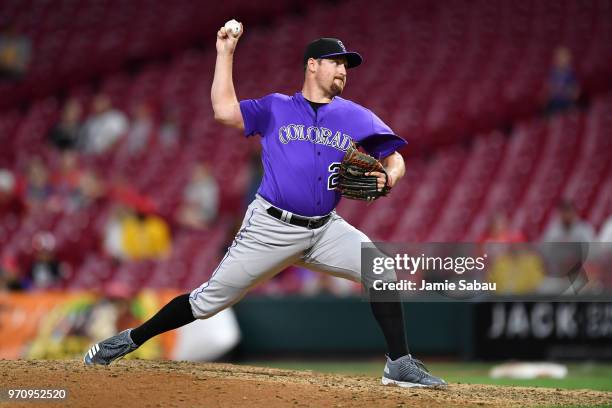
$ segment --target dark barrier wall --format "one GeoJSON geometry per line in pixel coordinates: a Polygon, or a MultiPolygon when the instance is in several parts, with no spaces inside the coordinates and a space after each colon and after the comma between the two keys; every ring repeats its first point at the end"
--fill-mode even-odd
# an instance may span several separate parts
{"type": "MultiPolygon", "coordinates": [[[[240,351],[246,356],[269,355],[280,353],[316,353],[320,354],[337,353],[384,353],[385,348],[384,339],[371,313],[369,304],[359,298],[313,297],[304,298],[296,297],[279,298],[261,297],[249,297],[236,304],[235,309],[243,335],[240,351]]],[[[416,353],[463,355],[470,350],[472,322],[469,304],[419,303],[406,303],[404,307],[410,348],[416,353]]]]}
{"type": "MultiPolygon", "coordinates": [[[[577,359],[592,358],[612,360],[612,302],[561,302],[405,303],[404,307],[410,348],[416,354],[454,356],[467,359],[577,359]]],[[[243,335],[239,351],[247,358],[285,354],[350,355],[384,353],[384,339],[371,313],[369,304],[359,298],[315,297],[302,298],[298,297],[277,298],[263,297],[249,297],[237,304],[235,309],[243,335]]]]}

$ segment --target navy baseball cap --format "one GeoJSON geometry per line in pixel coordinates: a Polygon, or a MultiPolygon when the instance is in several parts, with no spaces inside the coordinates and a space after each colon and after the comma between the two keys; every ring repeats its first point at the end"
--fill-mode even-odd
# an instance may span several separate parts
{"type": "Polygon", "coordinates": [[[319,59],[320,58],[330,58],[342,56],[346,57],[347,61],[347,68],[353,68],[359,66],[363,60],[359,53],[347,51],[345,46],[339,39],[333,38],[321,38],[309,43],[305,50],[303,62],[305,66],[309,58],[319,59]]]}

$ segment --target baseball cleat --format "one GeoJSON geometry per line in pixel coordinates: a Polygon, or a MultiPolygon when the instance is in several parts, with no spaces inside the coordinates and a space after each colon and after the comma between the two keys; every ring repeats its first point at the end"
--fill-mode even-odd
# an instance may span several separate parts
{"type": "Polygon", "coordinates": [[[84,358],[84,363],[87,365],[107,365],[133,351],[139,347],[131,340],[129,333],[130,333],[131,329],[127,329],[107,339],[93,345],[85,355],[84,358]]]}
{"type": "Polygon", "coordinates": [[[394,361],[387,356],[387,360],[382,377],[382,385],[394,385],[407,388],[417,387],[426,388],[445,388],[448,384],[442,379],[431,375],[423,363],[409,354],[394,361]]]}

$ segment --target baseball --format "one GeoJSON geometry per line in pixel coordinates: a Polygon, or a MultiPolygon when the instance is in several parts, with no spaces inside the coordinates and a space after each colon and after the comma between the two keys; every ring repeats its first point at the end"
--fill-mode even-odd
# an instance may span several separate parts
{"type": "Polygon", "coordinates": [[[226,22],[224,27],[225,27],[227,33],[232,35],[236,37],[240,34],[241,30],[241,26],[239,22],[234,19],[233,19],[226,22]]]}

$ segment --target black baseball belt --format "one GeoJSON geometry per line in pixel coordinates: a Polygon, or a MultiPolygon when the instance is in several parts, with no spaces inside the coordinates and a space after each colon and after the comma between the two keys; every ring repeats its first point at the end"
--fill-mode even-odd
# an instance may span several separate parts
{"type": "Polygon", "coordinates": [[[310,229],[317,229],[325,225],[331,218],[331,213],[322,217],[318,218],[312,218],[300,216],[271,206],[267,209],[267,213],[272,216],[284,222],[294,225],[304,227],[310,229]]]}

